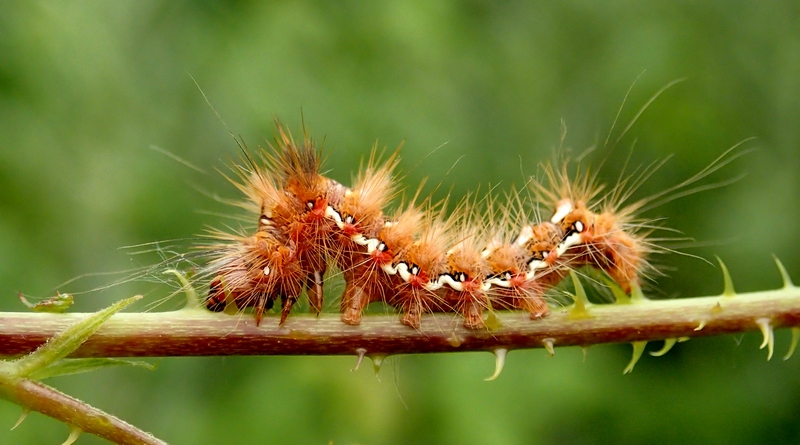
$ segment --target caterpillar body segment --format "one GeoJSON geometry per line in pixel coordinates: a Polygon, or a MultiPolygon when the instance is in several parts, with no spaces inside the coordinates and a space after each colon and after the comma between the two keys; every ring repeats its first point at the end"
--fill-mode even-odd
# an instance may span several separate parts
{"type": "Polygon", "coordinates": [[[218,257],[209,267],[215,274],[211,280],[207,307],[219,310],[228,294],[239,308],[254,307],[258,324],[265,310],[271,308],[275,299],[281,297],[281,324],[305,288],[312,310],[320,311],[323,298],[323,278],[327,265],[327,252],[330,248],[334,225],[325,214],[328,204],[340,202],[346,190],[342,185],[319,174],[319,154],[311,139],[306,137],[301,144],[296,144],[290,135],[278,125],[279,136],[271,150],[260,152],[263,166],[259,165],[245,152],[246,166],[236,168],[238,178],[230,180],[249,198],[239,206],[258,212],[257,231],[253,237],[235,237],[219,232],[211,237],[223,242],[219,245],[207,246],[218,257]]]}
{"type": "Polygon", "coordinates": [[[589,265],[604,271],[629,295],[633,284],[640,284],[639,280],[649,266],[647,259],[650,250],[645,243],[644,236],[625,228],[628,224],[622,216],[607,211],[597,214],[587,209],[583,203],[579,201],[560,223],[562,231],[574,240],[565,244],[564,257],[570,260],[573,266],[589,265]]]}
{"type": "Polygon", "coordinates": [[[362,247],[364,254],[351,268],[343,270],[346,284],[341,304],[343,322],[354,325],[360,323],[363,311],[369,303],[380,301],[389,302],[393,293],[403,282],[398,270],[398,266],[406,256],[409,248],[418,237],[424,213],[414,205],[409,205],[395,212],[379,229],[374,238],[354,235],[355,243],[362,247]]]}
{"type": "Polygon", "coordinates": [[[385,263],[390,263],[391,259],[376,262],[374,256],[385,257],[386,253],[377,250],[380,244],[379,237],[387,222],[383,209],[395,194],[393,175],[398,159],[395,152],[384,162],[380,162],[374,148],[367,166],[363,167],[355,179],[353,188],[345,190],[342,200],[327,209],[327,217],[331,219],[336,226],[333,237],[333,245],[329,253],[338,269],[342,271],[345,279],[345,290],[341,300],[342,320],[349,324],[360,324],[361,312],[370,302],[381,300],[382,290],[387,288],[387,280],[381,280],[381,266],[385,263]]]}
{"type": "Polygon", "coordinates": [[[437,283],[443,291],[443,298],[446,304],[461,314],[464,319],[464,326],[471,329],[484,328],[483,313],[489,306],[487,291],[489,287],[485,281],[490,272],[488,266],[481,255],[481,238],[477,232],[462,229],[463,235],[458,243],[446,253],[446,272],[437,278],[437,283]]]}
{"type": "MultiPolygon", "coordinates": [[[[438,278],[447,271],[446,254],[451,245],[451,234],[449,220],[444,217],[443,205],[434,210],[428,207],[424,213],[418,233],[411,244],[401,248],[397,255],[393,268],[400,280],[394,280],[395,285],[386,301],[401,312],[401,323],[419,329],[422,314],[432,312],[443,312],[449,310],[439,291],[438,278]]],[[[384,271],[392,272],[387,267],[384,271]]]]}
{"type": "Polygon", "coordinates": [[[487,282],[491,285],[490,290],[493,307],[504,309],[522,309],[529,312],[531,319],[543,318],[551,313],[544,297],[545,293],[560,282],[567,272],[564,265],[560,262],[556,252],[556,247],[562,239],[562,233],[557,226],[549,223],[541,224],[524,226],[519,235],[513,242],[497,242],[484,252],[486,261],[491,273],[487,282]]]}
{"type": "Polygon", "coordinates": [[[484,212],[479,209],[481,203],[476,195],[465,197],[456,207],[447,220],[448,231],[452,233],[449,243],[451,247],[445,253],[445,271],[436,278],[429,288],[436,291],[444,303],[446,309],[459,313],[464,319],[463,325],[470,329],[484,328],[483,314],[485,310],[491,308],[488,293],[490,286],[486,281],[491,272],[482,254],[493,234],[484,212]]]}
{"type": "Polygon", "coordinates": [[[287,240],[280,240],[267,231],[259,231],[254,236],[248,237],[229,238],[230,243],[222,251],[215,245],[215,251],[219,256],[211,262],[211,267],[216,273],[209,284],[209,295],[206,301],[206,307],[213,311],[223,311],[229,300],[240,309],[254,307],[256,323],[260,324],[264,311],[271,309],[276,298],[280,298],[282,302],[282,318],[284,319],[302,291],[303,274],[297,254],[291,242],[287,240]]]}
{"type": "Polygon", "coordinates": [[[323,278],[327,268],[327,253],[333,244],[331,238],[334,232],[335,224],[325,215],[329,205],[339,205],[346,190],[342,185],[321,175],[319,171],[321,163],[317,149],[311,139],[305,136],[302,144],[296,144],[291,136],[279,126],[279,136],[276,140],[276,161],[285,196],[272,210],[278,225],[297,246],[298,259],[305,274],[304,284],[311,309],[317,313],[321,312],[323,301],[323,278]]]}

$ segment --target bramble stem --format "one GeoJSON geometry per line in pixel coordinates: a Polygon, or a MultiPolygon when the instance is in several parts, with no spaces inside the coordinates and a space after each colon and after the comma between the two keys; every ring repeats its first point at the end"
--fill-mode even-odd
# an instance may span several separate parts
{"type": "Polygon", "coordinates": [[[14,378],[7,375],[0,375],[0,397],[22,406],[26,410],[37,411],[49,416],[63,421],[71,427],[105,438],[112,442],[120,444],[143,445],[164,445],[164,442],[150,435],[115,417],[105,413],[42,383],[23,378],[14,378]]]}
{"type": "MultiPolygon", "coordinates": [[[[449,313],[424,316],[421,329],[416,330],[400,324],[396,315],[366,315],[360,326],[350,326],[340,322],[338,314],[293,315],[280,327],[277,316],[267,316],[258,327],[250,315],[234,316],[197,309],[190,309],[160,313],[121,313],[116,315],[74,352],[70,357],[142,357],[240,355],[357,355],[360,348],[368,355],[381,355],[534,348],[553,346],[586,346],[604,343],[634,342],[735,333],[763,329],[764,321],[771,328],[800,326],[800,287],[788,286],[778,290],[747,293],[734,296],[717,296],[654,301],[644,300],[618,304],[590,305],[583,311],[571,311],[570,307],[554,310],[550,316],[541,320],[531,320],[523,313],[497,313],[502,326],[492,330],[469,330],[462,327],[460,318],[449,313]]],[[[0,313],[0,355],[22,355],[32,351],[53,335],[73,323],[85,314],[0,313]]]]}

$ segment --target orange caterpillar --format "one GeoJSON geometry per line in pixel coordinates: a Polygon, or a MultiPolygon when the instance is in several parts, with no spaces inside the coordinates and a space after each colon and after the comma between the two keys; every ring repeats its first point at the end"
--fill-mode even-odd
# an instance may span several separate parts
{"type": "MultiPolygon", "coordinates": [[[[240,309],[254,307],[257,325],[276,299],[281,298],[281,324],[304,289],[312,310],[318,313],[323,305],[323,279],[328,263],[334,264],[344,275],[345,289],[341,299],[342,322],[357,326],[367,305],[381,300],[401,311],[401,323],[417,329],[425,312],[459,312],[467,329],[484,328],[483,312],[491,308],[524,309],[535,320],[551,313],[543,295],[562,280],[570,268],[587,265],[603,270],[628,293],[650,266],[646,258],[655,248],[645,239],[649,233],[635,216],[648,200],[622,207],[629,193],[622,193],[622,184],[596,202],[602,190],[589,175],[572,182],[565,168],[558,170],[544,165],[546,182],[534,182],[537,204],[553,210],[550,220],[532,223],[521,205],[502,209],[504,227],[478,226],[474,207],[463,203],[454,216],[446,217],[443,205],[416,205],[412,202],[387,215],[382,210],[395,195],[393,171],[398,162],[396,152],[380,163],[375,151],[350,189],[320,174],[320,156],[311,139],[305,136],[300,144],[278,125],[279,135],[270,151],[261,153],[262,167],[249,158],[247,167],[238,167],[236,185],[249,199],[242,206],[259,215],[257,229],[254,235],[213,232],[213,237],[221,243],[208,246],[214,258],[209,267],[212,277],[206,307],[219,312],[230,302],[240,309]]],[[[720,158],[709,168],[666,192],[673,192],[721,168],[720,158]]]]}

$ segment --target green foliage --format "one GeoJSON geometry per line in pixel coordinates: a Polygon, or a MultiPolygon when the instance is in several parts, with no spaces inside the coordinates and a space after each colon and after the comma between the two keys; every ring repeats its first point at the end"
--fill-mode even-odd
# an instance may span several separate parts
{"type": "MultiPolygon", "coordinates": [[[[613,183],[635,139],[631,166],[675,155],[638,193],[647,196],[692,175],[728,146],[753,135],[759,150],[720,172],[717,180],[748,174],[734,185],[667,203],[651,214],[697,241],[689,254],[724,257],[740,291],[774,287],[777,279],[768,255],[775,252],[798,277],[800,233],[792,222],[800,220],[798,175],[800,168],[800,32],[797,2],[669,2],[659,3],[584,1],[546,3],[420,2],[365,3],[319,2],[25,2],[0,5],[0,273],[2,310],[22,310],[16,292],[41,296],[67,291],[75,296],[75,310],[91,311],[134,292],[160,296],[171,291],[140,280],[100,292],[80,293],[129,275],[91,276],[54,289],[54,285],[90,273],[127,270],[159,261],[158,254],[128,256],[130,252],[155,250],[151,245],[120,251],[116,248],[164,240],[163,251],[189,251],[190,238],[210,226],[240,223],[218,215],[231,209],[207,196],[239,197],[215,170],[238,157],[237,146],[188,76],[194,76],[232,132],[254,147],[272,134],[276,115],[298,130],[302,111],[309,131],[329,147],[328,169],[345,183],[374,142],[402,149],[403,184],[413,191],[424,177],[459,196],[484,184],[520,185],[559,144],[561,119],[568,125],[567,145],[575,156],[594,144],[601,146],[629,86],[644,69],[620,117],[619,130],[654,91],[676,78],[689,77],[660,96],[614,150],[598,149],[592,159],[607,159],[601,174],[613,183]],[[150,148],[168,151],[207,172],[203,174],[150,148]]],[[[641,361],[631,375],[619,376],[631,346],[593,348],[584,362],[581,350],[513,352],[496,382],[483,382],[493,366],[487,354],[391,358],[377,381],[367,366],[352,374],[353,359],[324,357],[165,359],[155,374],[122,367],[61,379],[56,386],[175,443],[251,443],[265,441],[303,443],[395,443],[700,442],[709,443],[796,442],[800,386],[796,360],[765,363],[757,335],[699,340],[678,344],[666,357],[641,361]]],[[[668,273],[653,289],[664,297],[710,294],[720,289],[714,264],[671,254],[657,259],[668,273]]],[[[62,425],[33,414],[13,433],[0,428],[1,443],[57,443],[65,438],[62,425]]],[[[1,404],[0,419],[15,419],[17,407],[1,404]]],[[[778,331],[776,342],[789,343],[789,331],[778,331]]],[[[84,436],[79,443],[100,443],[84,436]]]]}

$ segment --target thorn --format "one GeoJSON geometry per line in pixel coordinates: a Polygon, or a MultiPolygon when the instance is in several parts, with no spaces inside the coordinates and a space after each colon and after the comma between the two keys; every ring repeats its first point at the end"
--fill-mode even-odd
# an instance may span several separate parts
{"type": "Polygon", "coordinates": [[[795,287],[787,271],[781,261],[773,254],[773,258],[781,274],[783,282],[783,288],[786,289],[794,288],[795,287]]]}
{"type": "Polygon", "coordinates": [[[630,303],[631,301],[630,297],[626,294],[624,290],[614,281],[610,279],[605,280],[607,285],[610,289],[615,299],[615,304],[623,304],[630,303]]]}
{"type": "Polygon", "coordinates": [[[768,347],[768,355],[767,360],[769,361],[773,355],[774,347],[774,332],[772,327],[768,318],[760,318],[756,320],[756,323],[759,327],[762,333],[764,338],[762,343],[758,349],[763,349],[765,346],[768,347]]]}
{"type": "Polygon", "coordinates": [[[490,331],[499,329],[503,327],[503,324],[500,319],[494,311],[493,311],[490,306],[488,314],[484,323],[487,329],[490,331]]]}
{"type": "Polygon", "coordinates": [[[386,354],[368,354],[367,356],[372,360],[373,364],[373,369],[376,377],[380,381],[379,377],[379,373],[382,365],[387,356],[386,354]]]}
{"type": "Polygon", "coordinates": [[[495,365],[495,370],[493,375],[485,379],[485,381],[493,381],[499,376],[502,371],[504,367],[508,350],[505,348],[498,348],[491,351],[495,356],[496,360],[495,365]]]}
{"type": "Polygon", "coordinates": [[[63,445],[70,445],[74,443],[76,441],[83,431],[79,428],[74,426],[70,426],[70,433],[68,437],[62,444],[63,445]]]}
{"type": "Polygon", "coordinates": [[[20,425],[26,418],[30,412],[30,409],[26,408],[23,408],[21,415],[17,421],[11,428],[10,430],[12,431],[20,425]]]}
{"type": "Polygon", "coordinates": [[[184,272],[176,269],[168,269],[163,272],[163,274],[172,274],[177,278],[181,285],[181,290],[185,293],[186,302],[183,308],[190,308],[192,309],[201,307],[202,303],[195,289],[184,272]]]}
{"type": "Polygon", "coordinates": [[[647,341],[636,341],[631,343],[633,347],[633,352],[631,360],[625,369],[624,368],[623,374],[627,374],[631,372],[638,361],[639,361],[647,343],[647,341]]]}
{"type": "Polygon", "coordinates": [[[363,348],[357,348],[356,351],[358,356],[357,358],[357,362],[356,366],[352,369],[351,368],[351,372],[353,372],[357,371],[360,367],[365,356],[367,351],[363,348]]]}
{"type": "Polygon", "coordinates": [[[632,302],[636,302],[649,301],[644,295],[640,286],[638,282],[633,281],[630,283],[631,289],[631,293],[630,297],[632,302]]]}
{"type": "Polygon", "coordinates": [[[783,360],[788,360],[793,354],[795,350],[800,339],[800,328],[792,327],[791,330],[792,334],[792,338],[790,347],[787,353],[783,358],[783,360]]]}
{"type": "Polygon", "coordinates": [[[698,326],[693,330],[696,331],[700,331],[706,326],[707,320],[703,319],[701,319],[698,326]]]}
{"type": "Polygon", "coordinates": [[[712,307],[711,312],[714,313],[718,313],[722,311],[723,309],[719,301],[712,307]]]}
{"type": "Polygon", "coordinates": [[[682,337],[678,337],[677,342],[680,343],[688,341],[692,338],[691,337],[687,337],[686,336],[682,337]]]}
{"type": "Polygon", "coordinates": [[[721,296],[732,297],[736,296],[736,294],[732,280],[729,272],[726,266],[721,259],[717,257],[719,263],[723,274],[724,286],[721,296]]]}
{"type": "Polygon", "coordinates": [[[577,274],[572,270],[570,270],[570,274],[574,287],[575,293],[572,297],[574,303],[572,307],[569,311],[570,318],[589,318],[589,314],[588,307],[592,305],[589,303],[587,295],[581,283],[577,274]]]}
{"type": "Polygon", "coordinates": [[[588,354],[589,348],[588,344],[583,346],[581,346],[581,347],[583,354],[583,362],[585,362],[588,354]]]}
{"type": "Polygon", "coordinates": [[[542,340],[542,342],[545,348],[549,353],[551,357],[554,356],[555,350],[554,352],[554,347],[555,339],[553,338],[546,338],[542,340]]]}
{"type": "Polygon", "coordinates": [[[678,340],[677,338],[668,338],[664,340],[664,344],[661,350],[654,352],[650,351],[650,355],[655,357],[659,357],[664,355],[675,345],[678,340]]]}
{"type": "Polygon", "coordinates": [[[448,339],[449,344],[455,348],[458,348],[462,343],[462,341],[456,334],[454,330],[451,335],[448,339]]]}

